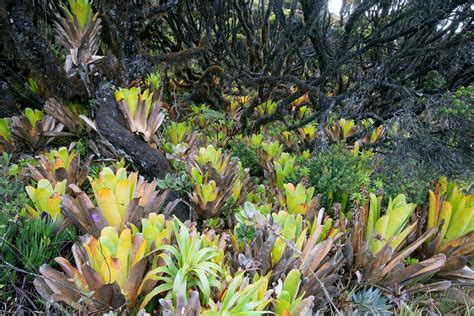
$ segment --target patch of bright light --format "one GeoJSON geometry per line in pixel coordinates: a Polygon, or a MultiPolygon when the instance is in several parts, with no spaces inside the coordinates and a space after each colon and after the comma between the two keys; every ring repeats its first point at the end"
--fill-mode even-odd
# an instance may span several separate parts
{"type": "Polygon", "coordinates": [[[342,6],[342,0],[329,0],[328,3],[328,8],[329,12],[333,14],[337,14],[338,15],[342,6]]]}

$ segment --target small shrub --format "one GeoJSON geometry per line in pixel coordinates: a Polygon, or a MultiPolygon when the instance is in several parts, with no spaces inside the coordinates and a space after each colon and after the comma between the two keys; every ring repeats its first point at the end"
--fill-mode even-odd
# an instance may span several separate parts
{"type": "Polygon", "coordinates": [[[360,179],[368,174],[367,158],[362,159],[353,155],[342,145],[331,146],[329,150],[320,153],[309,161],[306,166],[308,169],[308,177],[311,185],[315,187],[317,192],[323,193],[323,201],[328,207],[332,206],[333,202],[340,202],[344,208],[347,203],[347,199],[351,194],[359,191],[361,186],[360,179]]]}
{"type": "Polygon", "coordinates": [[[233,155],[239,158],[244,168],[249,168],[250,175],[255,176],[260,176],[263,174],[263,170],[260,164],[260,160],[255,149],[242,142],[236,142],[231,145],[231,151],[233,155]]]}

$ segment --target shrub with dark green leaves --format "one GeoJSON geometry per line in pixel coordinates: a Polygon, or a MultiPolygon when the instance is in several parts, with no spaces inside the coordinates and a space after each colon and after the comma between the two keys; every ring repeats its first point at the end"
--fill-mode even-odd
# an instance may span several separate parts
{"type": "Polygon", "coordinates": [[[23,173],[22,168],[25,163],[22,162],[18,164],[10,164],[10,157],[6,152],[0,158],[0,213],[10,215],[10,217],[15,217],[29,200],[24,189],[25,185],[20,177],[23,173]]]}
{"type": "Polygon", "coordinates": [[[231,145],[231,149],[232,155],[239,158],[244,168],[249,168],[250,174],[253,176],[259,176],[263,175],[263,170],[261,165],[260,160],[255,149],[242,142],[236,142],[231,145]]]}
{"type": "MultiPolygon", "coordinates": [[[[345,210],[349,197],[352,193],[359,192],[361,185],[361,179],[368,176],[369,171],[367,158],[362,159],[353,155],[342,145],[335,145],[330,147],[327,151],[321,152],[307,162],[306,167],[308,170],[308,176],[310,185],[315,187],[317,192],[323,194],[323,204],[324,202],[329,210],[334,202],[342,203],[342,210],[345,210]]],[[[299,169],[305,170],[303,167],[299,169]]]]}

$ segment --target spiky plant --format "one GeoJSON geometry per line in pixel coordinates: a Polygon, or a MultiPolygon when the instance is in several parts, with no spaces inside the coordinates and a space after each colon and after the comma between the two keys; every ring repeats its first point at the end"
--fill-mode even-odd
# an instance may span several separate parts
{"type": "Polygon", "coordinates": [[[445,264],[447,257],[443,254],[439,254],[413,264],[408,265],[405,260],[419,248],[435,233],[435,228],[431,229],[417,238],[409,238],[416,230],[417,220],[410,225],[407,220],[407,213],[411,213],[412,206],[406,203],[404,199],[399,197],[391,201],[386,215],[380,217],[380,204],[378,199],[372,194],[369,204],[359,210],[351,235],[351,243],[346,244],[352,248],[345,253],[349,255],[349,265],[358,276],[360,282],[364,284],[375,285],[397,293],[402,289],[402,293],[413,293],[417,291],[430,291],[443,290],[450,286],[450,282],[427,283],[422,286],[417,285],[416,282],[421,279],[427,280],[441,269],[445,264]],[[395,217],[394,221],[389,217],[395,217]]]}
{"type": "Polygon", "coordinates": [[[361,290],[353,294],[351,298],[354,306],[354,312],[361,315],[392,315],[392,306],[388,302],[379,289],[371,287],[361,290]]]}
{"type": "Polygon", "coordinates": [[[115,92],[115,97],[119,104],[119,107],[123,113],[129,125],[130,130],[135,133],[142,135],[146,142],[150,140],[164,121],[165,115],[162,110],[161,94],[157,101],[153,101],[153,93],[150,94],[146,89],[142,94],[139,87],[134,87],[129,89],[121,88],[115,92]]]}
{"type": "Polygon", "coordinates": [[[98,207],[95,206],[85,192],[81,191],[77,185],[72,184],[68,187],[73,191],[73,195],[67,194],[62,197],[62,212],[69,220],[83,232],[97,236],[104,227],[109,226],[122,230],[127,223],[138,224],[141,218],[148,213],[158,211],[164,204],[169,191],[161,193],[156,190],[156,180],[150,183],[146,182],[143,177],[139,177],[137,173],[130,173],[128,176],[125,169],[120,167],[115,174],[110,168],[104,167],[100,173],[98,178],[89,178],[98,207]]]}
{"type": "Polygon", "coordinates": [[[26,208],[32,218],[40,218],[43,213],[49,215],[52,220],[57,223],[62,221],[63,217],[60,210],[61,196],[65,193],[66,187],[66,179],[60,182],[56,182],[54,186],[46,179],[40,179],[37,184],[37,188],[27,185],[26,190],[33,203],[34,208],[26,204],[26,208]]]}
{"type": "Polygon", "coordinates": [[[164,292],[166,300],[171,298],[175,301],[180,296],[188,300],[188,289],[198,289],[203,304],[207,305],[211,296],[211,290],[220,288],[220,276],[222,273],[221,267],[211,260],[218,255],[218,251],[212,247],[205,247],[203,243],[203,237],[198,233],[192,236],[188,228],[176,218],[173,219],[173,235],[176,241],[176,245],[162,245],[158,249],[166,251],[158,255],[165,264],[154,269],[147,273],[145,280],[158,280],[158,286],[153,289],[144,299],[141,305],[141,308],[145,307],[151,299],[164,292]]]}
{"type": "Polygon", "coordinates": [[[90,65],[104,57],[96,55],[100,47],[100,41],[101,21],[98,17],[98,13],[93,14],[92,7],[92,1],[86,0],[68,0],[68,5],[61,5],[61,14],[57,13],[54,23],[54,28],[57,39],[67,51],[66,61],[64,66],[65,70],[69,76],[73,76],[78,73],[78,67],[90,65]]]}
{"type": "Polygon", "coordinates": [[[54,186],[58,182],[65,180],[67,180],[67,184],[75,184],[80,187],[87,178],[88,170],[92,157],[91,157],[81,164],[80,158],[71,147],[69,149],[65,147],[62,147],[57,150],[51,150],[38,156],[39,166],[35,166],[31,164],[28,164],[28,168],[30,172],[30,176],[36,181],[40,181],[42,179],[46,179],[54,186]]]}
{"type": "Polygon", "coordinates": [[[45,103],[44,107],[44,111],[49,115],[55,118],[59,123],[63,124],[68,131],[72,133],[80,133],[81,130],[88,130],[89,126],[84,122],[87,118],[84,113],[81,113],[76,103],[71,103],[67,106],[63,105],[57,100],[53,98],[49,98],[45,103]]]}
{"type": "Polygon", "coordinates": [[[312,312],[314,296],[309,296],[304,299],[304,293],[300,295],[301,275],[300,271],[296,269],[292,269],[286,276],[283,282],[279,279],[279,283],[276,288],[275,313],[280,316],[287,315],[295,315],[310,316],[312,312]]]}
{"type": "Polygon", "coordinates": [[[435,191],[429,191],[429,202],[428,221],[426,227],[426,231],[437,227],[438,233],[425,243],[424,252],[426,255],[431,256],[437,253],[444,253],[447,257],[447,261],[439,275],[449,279],[453,279],[463,284],[474,284],[474,271],[467,266],[467,261],[474,257],[474,194],[465,195],[454,182],[447,182],[446,178],[442,178],[437,183],[435,191]]]}
{"type": "Polygon", "coordinates": [[[139,285],[142,281],[147,266],[145,258],[146,242],[141,234],[136,234],[133,238],[129,229],[125,229],[119,234],[114,227],[107,227],[102,230],[98,239],[88,235],[81,237],[81,243],[73,246],[72,251],[74,255],[75,267],[65,258],[59,257],[54,260],[60,266],[64,273],[59,272],[47,264],[42,265],[40,269],[41,276],[35,279],[34,283],[35,287],[42,297],[52,302],[63,302],[78,309],[85,308],[90,313],[107,312],[112,309],[118,309],[127,305],[131,310],[136,306],[139,292],[139,285]]]}
{"type": "Polygon", "coordinates": [[[223,294],[218,302],[210,301],[209,308],[203,311],[202,316],[209,316],[242,315],[248,316],[266,314],[270,312],[264,310],[269,303],[272,290],[267,290],[268,282],[269,282],[267,277],[262,277],[250,284],[248,277],[244,277],[243,273],[238,273],[224,291],[223,294]]]}
{"type": "Polygon", "coordinates": [[[50,115],[45,115],[42,111],[26,108],[22,114],[23,115],[12,117],[11,132],[11,136],[16,146],[29,151],[35,152],[43,148],[53,141],[57,137],[71,135],[63,132],[64,125],[59,123],[50,115]]]}
{"type": "Polygon", "coordinates": [[[239,159],[232,159],[228,153],[223,153],[221,149],[216,150],[211,144],[205,148],[200,148],[198,154],[194,156],[192,161],[187,166],[187,170],[192,182],[193,191],[190,195],[191,199],[197,206],[197,213],[204,218],[209,218],[219,216],[224,210],[224,206],[229,205],[240,205],[244,202],[251,187],[251,180],[248,174],[248,169],[242,169],[239,159]]]}

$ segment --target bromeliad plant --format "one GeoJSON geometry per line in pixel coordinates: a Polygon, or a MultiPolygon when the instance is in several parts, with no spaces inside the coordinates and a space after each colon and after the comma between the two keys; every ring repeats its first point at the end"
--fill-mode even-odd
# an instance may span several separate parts
{"type": "Polygon", "coordinates": [[[75,153],[72,145],[70,148],[62,147],[57,150],[51,150],[38,156],[39,166],[33,166],[32,164],[28,164],[28,168],[31,176],[35,181],[39,181],[41,179],[47,179],[53,185],[60,181],[67,180],[67,184],[75,184],[80,187],[87,178],[88,169],[92,159],[92,156],[83,163],[80,160],[80,156],[75,153]]]}
{"type": "Polygon", "coordinates": [[[408,265],[405,260],[435,233],[435,228],[429,230],[417,238],[409,238],[416,230],[417,221],[409,225],[409,220],[415,205],[406,203],[406,198],[402,194],[390,201],[385,215],[381,216],[381,199],[371,194],[370,203],[354,214],[355,220],[351,235],[351,247],[350,256],[353,260],[353,270],[358,276],[361,283],[378,286],[399,294],[401,290],[405,294],[421,291],[430,291],[443,290],[450,286],[450,282],[438,282],[421,286],[416,282],[421,279],[426,280],[441,269],[447,260],[445,254],[439,254],[421,261],[408,265]]]}
{"type": "Polygon", "coordinates": [[[258,105],[255,110],[255,116],[258,118],[262,117],[266,115],[270,115],[274,113],[277,107],[277,103],[271,100],[268,100],[258,105]]]}
{"type": "MultiPolygon", "coordinates": [[[[282,153],[278,159],[273,162],[275,175],[274,180],[275,178],[277,188],[282,192],[284,188],[283,186],[285,179],[286,179],[295,172],[296,168],[296,157],[295,157],[288,153],[282,153]]],[[[268,177],[271,179],[273,177],[268,177]]]]}
{"type": "Polygon", "coordinates": [[[64,127],[64,124],[58,124],[52,116],[46,115],[39,110],[34,110],[30,108],[26,108],[22,115],[12,117],[11,134],[12,139],[17,147],[23,148],[29,151],[35,152],[43,148],[52,142],[57,136],[70,135],[66,133],[61,133],[64,127]]]}
{"type": "Polygon", "coordinates": [[[152,298],[162,293],[166,293],[165,298],[176,301],[177,297],[184,297],[187,301],[189,298],[188,293],[190,288],[199,290],[201,301],[206,306],[210,301],[212,289],[220,289],[221,285],[220,278],[223,272],[220,266],[211,260],[218,255],[218,250],[214,248],[204,246],[203,237],[198,233],[191,235],[188,227],[187,227],[176,218],[173,218],[173,237],[176,241],[176,245],[163,245],[157,249],[165,251],[158,256],[165,264],[156,268],[147,273],[144,280],[153,280],[158,281],[158,285],[149,293],[146,296],[141,304],[141,308],[144,308],[152,298]]]}
{"type": "Polygon", "coordinates": [[[154,250],[164,244],[168,244],[171,240],[173,229],[173,222],[169,220],[166,220],[164,214],[150,213],[147,218],[143,218],[141,221],[141,231],[136,226],[132,224],[132,230],[134,235],[141,232],[143,236],[147,243],[146,253],[148,254],[150,251],[154,250]]]}
{"type": "Polygon", "coordinates": [[[93,16],[92,5],[92,1],[86,0],[68,0],[69,8],[65,5],[61,5],[62,14],[56,14],[56,21],[54,21],[54,27],[57,39],[67,51],[66,61],[64,67],[68,76],[73,76],[77,74],[79,67],[86,67],[104,57],[96,55],[100,47],[100,41],[101,21],[97,13],[93,16]]]}
{"type": "Polygon", "coordinates": [[[274,290],[268,290],[269,277],[263,277],[254,279],[253,283],[249,284],[249,278],[244,276],[243,272],[239,272],[233,279],[224,291],[217,303],[210,299],[209,309],[203,311],[202,315],[207,316],[245,315],[259,315],[268,313],[265,309],[270,302],[270,297],[273,291],[274,290]]]}
{"type": "Polygon", "coordinates": [[[139,285],[144,281],[143,277],[145,273],[147,265],[145,254],[147,242],[140,233],[133,236],[128,228],[119,233],[114,227],[106,227],[101,231],[99,239],[89,235],[81,237],[81,243],[72,247],[76,268],[64,258],[59,257],[54,260],[64,272],[64,274],[54,269],[48,264],[44,264],[40,269],[41,276],[35,279],[34,283],[35,287],[42,297],[51,302],[63,302],[78,309],[86,307],[88,313],[100,313],[107,312],[111,309],[119,309],[126,305],[131,310],[136,307],[139,293],[139,285]]]}
{"type": "MultiPolygon", "coordinates": [[[[347,259],[344,254],[348,245],[341,245],[338,241],[340,234],[338,234],[339,228],[332,225],[332,221],[328,219],[323,223],[324,210],[321,208],[312,226],[307,225],[303,230],[298,239],[295,249],[293,249],[291,258],[285,263],[287,271],[294,268],[301,272],[301,280],[300,293],[307,298],[311,296],[315,299],[310,301],[318,308],[321,308],[334,298],[340,295],[337,283],[342,277],[339,271],[346,263],[347,259]],[[324,283],[325,289],[320,286],[324,283]]],[[[344,226],[339,223],[341,227],[344,226]]]]}
{"type": "Polygon", "coordinates": [[[186,122],[176,122],[172,121],[167,124],[163,132],[163,136],[166,142],[164,145],[166,151],[171,152],[167,147],[171,147],[171,145],[176,146],[183,143],[188,143],[188,136],[191,135],[191,126],[186,122]]]}
{"type": "Polygon", "coordinates": [[[292,269],[286,276],[284,281],[279,280],[279,284],[276,288],[275,313],[280,316],[291,315],[298,315],[309,316],[312,314],[312,310],[314,297],[310,296],[304,298],[304,292],[302,295],[298,296],[301,283],[301,272],[296,269],[292,269]]]}
{"type": "Polygon", "coordinates": [[[63,218],[60,210],[61,196],[65,194],[66,186],[66,179],[60,182],[56,182],[53,186],[47,179],[40,179],[37,184],[37,187],[27,186],[26,191],[33,203],[34,208],[26,204],[26,208],[31,217],[36,218],[40,218],[43,213],[48,214],[54,222],[61,222],[63,218]]]}
{"type": "Polygon", "coordinates": [[[450,247],[455,247],[459,246],[463,237],[468,236],[470,232],[474,231],[474,194],[465,195],[454,182],[447,183],[446,179],[442,178],[437,184],[435,192],[429,190],[429,205],[428,220],[426,229],[439,228],[439,233],[431,241],[435,242],[429,247],[434,248],[434,252],[440,252],[450,247]]]}
{"type": "Polygon", "coordinates": [[[286,250],[288,242],[294,242],[296,245],[296,249],[301,250],[302,244],[304,240],[303,227],[303,218],[301,215],[289,214],[281,210],[280,212],[272,214],[273,222],[279,226],[280,228],[279,236],[276,238],[271,254],[272,262],[272,266],[275,266],[282,258],[286,250]]]}
{"type": "Polygon", "coordinates": [[[142,94],[139,87],[132,87],[134,88],[127,89],[121,88],[115,92],[115,99],[119,102],[119,106],[125,117],[129,125],[130,130],[135,133],[142,135],[147,142],[153,137],[158,129],[164,121],[165,115],[162,110],[161,94],[159,99],[155,101],[153,99],[153,93],[149,93],[146,89],[142,94]]]}
{"type": "Polygon", "coordinates": [[[140,220],[147,213],[159,210],[163,205],[169,192],[166,191],[161,194],[156,190],[156,180],[150,183],[146,182],[143,177],[139,177],[137,173],[130,173],[128,176],[125,168],[119,168],[115,174],[110,168],[104,167],[100,173],[98,178],[89,178],[98,207],[95,206],[85,192],[81,191],[77,185],[73,184],[69,186],[74,193],[75,199],[72,195],[66,194],[62,200],[62,208],[63,214],[69,218],[81,231],[97,236],[104,227],[111,226],[116,228],[121,231],[126,223],[138,224],[140,220]]]}
{"type": "Polygon", "coordinates": [[[381,197],[377,198],[372,192],[370,195],[370,206],[365,238],[365,239],[369,241],[369,249],[373,255],[376,255],[386,244],[390,242],[390,247],[395,251],[401,244],[416,228],[416,223],[406,227],[410,218],[416,207],[414,203],[407,204],[405,195],[398,195],[394,200],[390,199],[385,215],[381,216],[381,197]]]}
{"type": "Polygon", "coordinates": [[[474,272],[467,266],[467,261],[474,257],[474,194],[465,195],[454,182],[447,182],[446,178],[441,178],[437,183],[435,191],[429,191],[429,206],[428,219],[426,230],[437,229],[437,234],[429,239],[425,244],[424,251],[425,255],[432,256],[438,253],[446,254],[447,260],[446,264],[438,275],[446,278],[453,279],[463,284],[474,284],[474,272]]]}
{"type": "Polygon", "coordinates": [[[66,106],[62,104],[57,100],[52,97],[45,102],[44,107],[44,111],[49,115],[55,118],[59,123],[63,124],[68,131],[72,133],[80,134],[82,130],[90,131],[91,127],[95,129],[95,125],[87,116],[87,110],[82,104],[76,103],[70,103],[66,106]]]}
{"type": "Polygon", "coordinates": [[[285,191],[285,201],[280,195],[280,204],[285,206],[287,211],[291,214],[299,214],[314,213],[319,206],[319,202],[321,195],[313,197],[314,191],[314,187],[310,187],[306,189],[302,183],[298,183],[296,187],[291,183],[283,184],[285,191]]]}
{"type": "Polygon", "coordinates": [[[308,146],[309,146],[314,143],[317,137],[317,128],[314,124],[309,124],[305,126],[298,129],[299,136],[302,143],[308,146]]]}
{"type": "Polygon", "coordinates": [[[263,156],[262,154],[265,163],[272,161],[275,157],[279,157],[282,154],[283,150],[283,144],[281,144],[277,141],[274,141],[269,143],[265,142],[261,142],[261,139],[264,136],[260,134],[258,135],[252,135],[252,143],[253,145],[255,143],[254,139],[256,140],[260,140],[259,144],[253,146],[260,146],[260,143],[263,151],[263,156]],[[258,137],[259,135],[262,136],[262,137],[258,137]]]}
{"type": "Polygon", "coordinates": [[[354,120],[351,120],[341,119],[338,121],[334,121],[332,125],[325,128],[326,135],[332,140],[330,141],[336,142],[342,139],[346,139],[356,134],[358,130],[358,126],[354,123],[354,120]]]}
{"type": "Polygon", "coordinates": [[[229,154],[223,153],[221,149],[216,150],[211,144],[205,148],[200,148],[198,154],[194,156],[192,161],[187,166],[187,170],[192,182],[193,191],[190,195],[191,199],[197,206],[198,214],[204,218],[209,218],[219,216],[224,210],[224,206],[236,205],[240,205],[244,202],[251,187],[251,180],[248,174],[248,170],[242,168],[239,159],[232,159],[229,154]]]}

